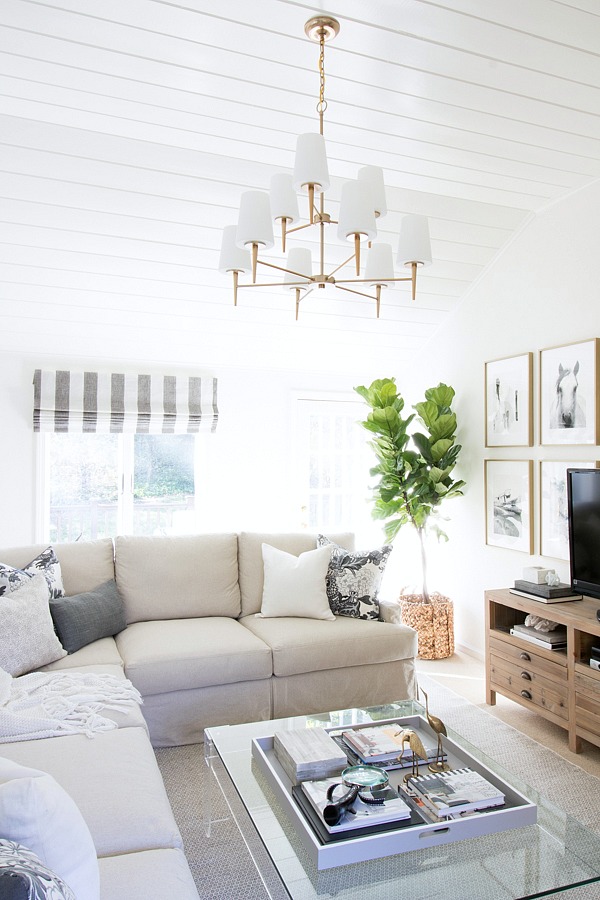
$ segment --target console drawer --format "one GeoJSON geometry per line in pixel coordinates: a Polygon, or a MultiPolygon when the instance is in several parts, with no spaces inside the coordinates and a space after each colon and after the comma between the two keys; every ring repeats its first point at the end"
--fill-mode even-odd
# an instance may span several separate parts
{"type": "Polygon", "coordinates": [[[550,679],[546,673],[539,673],[528,663],[527,669],[492,653],[490,657],[490,676],[491,688],[526,705],[530,704],[540,711],[544,711],[561,720],[568,720],[568,691],[566,669],[557,666],[557,680],[550,679]]]}
{"type": "Polygon", "coordinates": [[[555,651],[547,651],[533,647],[511,636],[496,637],[491,635],[489,640],[491,657],[506,660],[506,662],[551,679],[556,682],[561,683],[566,682],[567,676],[566,668],[567,664],[566,654],[555,651]]]}

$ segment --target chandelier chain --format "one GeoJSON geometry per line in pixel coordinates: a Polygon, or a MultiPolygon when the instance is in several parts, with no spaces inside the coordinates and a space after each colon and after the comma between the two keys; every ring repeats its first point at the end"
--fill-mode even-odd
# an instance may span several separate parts
{"type": "Polygon", "coordinates": [[[323,115],[327,107],[327,102],[325,99],[325,68],[324,64],[325,54],[325,34],[322,30],[320,38],[320,50],[318,63],[320,83],[319,88],[319,100],[316,107],[320,120],[320,133],[323,134],[323,115]]]}

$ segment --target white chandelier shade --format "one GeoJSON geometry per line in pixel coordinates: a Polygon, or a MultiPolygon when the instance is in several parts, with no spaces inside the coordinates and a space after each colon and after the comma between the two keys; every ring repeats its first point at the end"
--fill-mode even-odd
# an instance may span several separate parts
{"type": "Polygon", "coordinates": [[[256,246],[266,249],[271,248],[274,243],[271,209],[269,195],[263,191],[246,191],[241,195],[239,216],[236,237],[237,246],[242,248],[256,246]]]}
{"type": "Polygon", "coordinates": [[[311,285],[312,267],[311,249],[300,247],[290,249],[287,256],[286,269],[284,280],[284,285],[287,285],[290,289],[298,287],[299,281],[307,285],[311,285]],[[301,278],[300,275],[305,275],[307,278],[301,278]]]}
{"type": "Polygon", "coordinates": [[[338,230],[338,237],[342,240],[353,240],[357,234],[360,240],[372,240],[376,237],[377,231],[374,208],[368,193],[366,183],[357,181],[346,181],[342,186],[338,230]]]}
{"type": "Polygon", "coordinates": [[[292,175],[285,173],[276,173],[271,177],[270,188],[270,201],[272,218],[276,221],[280,221],[285,219],[288,224],[295,224],[300,219],[297,195],[294,189],[292,175]]]}
{"type": "Polygon", "coordinates": [[[251,259],[249,250],[239,248],[236,242],[237,225],[230,225],[223,228],[221,249],[219,261],[219,271],[224,274],[232,272],[243,273],[248,273],[251,269],[251,259]]]}
{"type": "Polygon", "coordinates": [[[401,219],[399,238],[397,261],[400,266],[407,266],[416,264],[425,266],[431,264],[432,260],[430,237],[427,217],[420,215],[406,215],[401,219]]]}
{"type": "Polygon", "coordinates": [[[306,133],[298,136],[297,141],[294,171],[293,176],[293,186],[296,191],[307,190],[313,185],[315,191],[326,192],[330,184],[324,137],[318,133],[306,133]]]}
{"type": "Polygon", "coordinates": [[[365,279],[373,287],[380,285],[384,287],[393,287],[395,277],[392,246],[387,243],[373,243],[367,253],[365,269],[365,279]]]}
{"type": "Polygon", "coordinates": [[[374,213],[377,218],[381,218],[386,215],[387,209],[383,171],[380,167],[372,166],[366,166],[359,169],[357,178],[359,182],[363,184],[370,198],[374,209],[374,213]]]}

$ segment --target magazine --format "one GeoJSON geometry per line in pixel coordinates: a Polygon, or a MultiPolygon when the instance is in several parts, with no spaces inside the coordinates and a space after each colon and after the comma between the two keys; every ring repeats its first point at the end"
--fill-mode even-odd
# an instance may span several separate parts
{"type": "Polygon", "coordinates": [[[503,805],[505,801],[505,795],[478,773],[467,767],[434,774],[421,775],[410,779],[409,785],[431,810],[441,817],[455,816],[470,811],[482,810],[503,805]]]}
{"type": "MultiPolygon", "coordinates": [[[[303,781],[299,787],[308,798],[328,831],[332,833],[342,832],[374,825],[409,819],[411,815],[411,809],[394,788],[388,787],[378,792],[378,796],[384,796],[384,803],[375,805],[364,803],[358,796],[351,807],[353,811],[348,811],[337,825],[329,825],[325,823],[322,814],[324,808],[331,802],[327,797],[327,790],[331,784],[340,785],[340,778],[330,778],[316,781],[303,781]]],[[[344,793],[344,786],[339,786],[334,795],[334,801],[339,799],[344,793]]]]}
{"type": "Polygon", "coordinates": [[[415,731],[423,744],[429,760],[435,759],[437,754],[437,739],[418,728],[405,729],[400,725],[393,723],[342,731],[342,738],[347,745],[363,762],[372,764],[397,762],[400,756],[408,766],[412,760],[412,749],[406,744],[402,747],[402,735],[405,730],[415,731]]]}

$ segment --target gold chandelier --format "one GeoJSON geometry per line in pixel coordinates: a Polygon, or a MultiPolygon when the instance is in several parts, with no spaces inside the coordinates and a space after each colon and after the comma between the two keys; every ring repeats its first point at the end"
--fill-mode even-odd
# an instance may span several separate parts
{"type": "Polygon", "coordinates": [[[338,20],[328,16],[316,16],[305,23],[305,34],[320,45],[319,62],[320,87],[317,108],[320,126],[319,133],[302,134],[298,137],[293,174],[277,173],[272,176],[269,192],[253,190],[244,192],[241,197],[238,225],[225,226],[223,232],[219,270],[233,275],[234,303],[237,307],[238,289],[283,287],[295,291],[296,321],[301,300],[314,290],[331,285],[337,289],[374,300],[378,319],[380,314],[381,290],[397,282],[412,282],[412,300],[416,297],[417,269],[432,262],[428,223],[426,217],[418,215],[404,215],[401,222],[396,262],[401,266],[410,268],[410,275],[395,277],[392,245],[374,242],[377,234],[376,219],[383,217],[387,211],[382,168],[368,165],[358,171],[356,180],[346,181],[342,186],[338,221],[325,210],[325,194],[330,184],[323,131],[324,115],[327,105],[325,98],[325,43],[337,35],[340,28],[338,20]],[[311,250],[304,247],[289,248],[285,267],[267,261],[258,254],[274,245],[273,222],[279,223],[282,251],[285,255],[288,236],[304,230],[317,228],[319,233],[319,251],[318,274],[312,274],[311,250]],[[337,225],[338,238],[353,245],[353,253],[329,273],[325,273],[325,231],[330,225],[337,225]],[[257,283],[258,265],[284,273],[283,281],[257,283]],[[301,225],[296,191],[308,194],[308,221],[301,225]],[[337,273],[354,261],[355,278],[337,277],[337,273]],[[251,272],[251,283],[241,283],[238,277],[251,272]],[[374,295],[354,286],[374,288],[374,295]],[[361,262],[366,254],[366,264],[361,278],[361,262]],[[361,253],[361,245],[367,243],[367,254],[361,253]]]}

